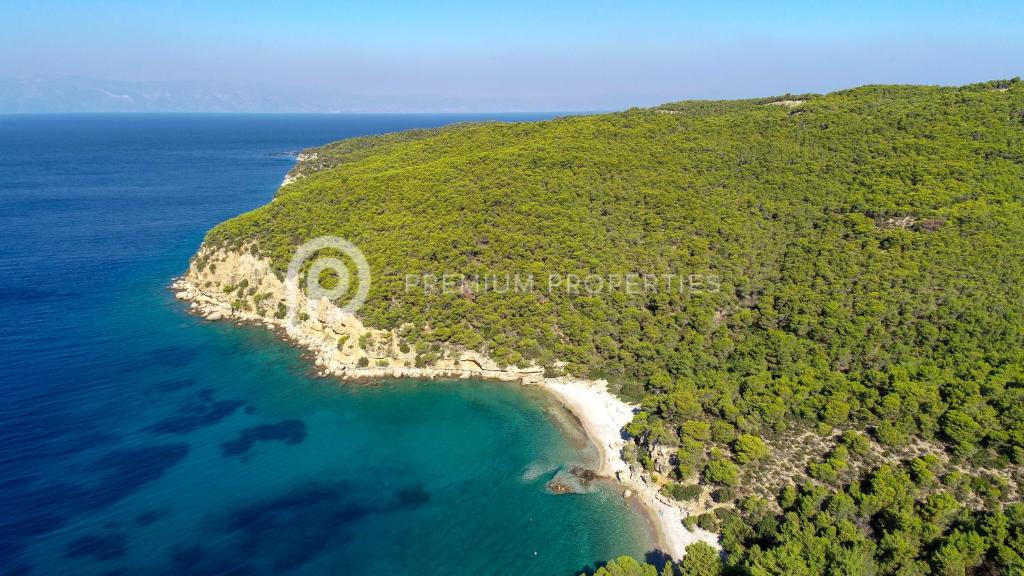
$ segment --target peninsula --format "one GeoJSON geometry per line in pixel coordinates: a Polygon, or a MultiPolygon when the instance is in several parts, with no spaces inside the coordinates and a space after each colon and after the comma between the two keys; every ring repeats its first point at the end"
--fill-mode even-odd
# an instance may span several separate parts
{"type": "MultiPolygon", "coordinates": [[[[757,573],[927,573],[1024,569],[1024,512],[1019,493],[1024,458],[1024,84],[1015,79],[959,87],[868,86],[822,95],[807,94],[734,101],[685,101],[652,108],[531,123],[479,123],[345,140],[303,152],[271,203],[213,228],[174,289],[200,315],[267,325],[309,350],[323,374],[347,378],[490,378],[546,387],[577,416],[602,455],[598,473],[621,481],[625,498],[638,498],[657,520],[662,548],[676,562],[727,563],[757,573]],[[331,272],[309,261],[288,274],[297,246],[327,236],[346,239],[363,253],[373,281],[358,280],[356,261],[331,272]],[[337,289],[334,297],[306,298],[311,283],[337,289]],[[345,310],[362,286],[367,292],[358,310],[345,310]],[[705,551],[710,545],[726,551],[725,561],[705,551]]],[[[339,250],[325,250],[321,257],[344,260],[339,250]]]]}

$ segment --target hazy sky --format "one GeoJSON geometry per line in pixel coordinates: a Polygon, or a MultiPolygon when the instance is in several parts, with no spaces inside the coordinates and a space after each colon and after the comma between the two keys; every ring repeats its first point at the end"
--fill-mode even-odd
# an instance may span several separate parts
{"type": "MultiPolygon", "coordinates": [[[[164,85],[176,83],[193,91],[210,87],[233,99],[244,93],[266,106],[289,109],[499,110],[503,109],[562,110],[613,109],[682,99],[760,96],[791,92],[821,92],[868,83],[958,84],[1024,74],[1024,3],[1017,1],[961,2],[782,2],[569,2],[520,0],[487,5],[477,2],[288,1],[108,1],[0,0],[0,78],[18,81],[76,76],[107,81],[164,85]]],[[[20,83],[7,91],[26,90],[20,83]]]]}

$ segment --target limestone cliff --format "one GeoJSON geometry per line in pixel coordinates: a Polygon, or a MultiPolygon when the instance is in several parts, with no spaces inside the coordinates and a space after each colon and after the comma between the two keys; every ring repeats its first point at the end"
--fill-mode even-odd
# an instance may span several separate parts
{"type": "Polygon", "coordinates": [[[420,378],[478,378],[539,383],[543,380],[543,369],[539,367],[502,366],[478,351],[444,348],[440,358],[429,365],[416,365],[416,352],[401,344],[396,330],[381,330],[366,326],[356,315],[343,313],[331,302],[325,299],[310,304],[298,290],[298,308],[313,311],[289,321],[286,313],[288,293],[285,283],[272,272],[269,260],[253,255],[248,251],[230,251],[203,246],[192,260],[188,272],[173,283],[177,298],[190,302],[192,311],[210,320],[229,319],[253,323],[283,331],[293,341],[312,353],[323,374],[347,378],[409,377],[420,378]]]}

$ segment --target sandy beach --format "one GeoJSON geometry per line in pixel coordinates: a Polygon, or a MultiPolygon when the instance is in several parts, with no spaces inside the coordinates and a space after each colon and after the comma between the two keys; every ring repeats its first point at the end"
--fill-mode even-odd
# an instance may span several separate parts
{"type": "Polygon", "coordinates": [[[677,560],[684,555],[686,546],[702,540],[717,546],[717,536],[704,530],[688,530],[681,522],[688,514],[680,504],[660,494],[647,475],[631,469],[620,455],[625,444],[621,431],[632,419],[637,407],[624,402],[608,391],[606,381],[588,381],[569,377],[545,378],[541,367],[502,366],[480,353],[464,351],[439,360],[430,366],[414,367],[415,351],[401,352],[396,343],[399,339],[396,334],[366,327],[355,315],[343,316],[339,321],[332,303],[324,301],[312,309],[313,314],[295,326],[267,312],[234,308],[229,295],[222,290],[205,288],[237,284],[242,278],[268,297],[266,310],[275,310],[275,303],[287,301],[285,286],[271,271],[270,261],[248,254],[203,249],[199,253],[201,260],[209,260],[217,266],[197,267],[194,260],[187,274],[175,281],[176,298],[191,301],[191,310],[211,320],[228,319],[259,324],[285,333],[288,339],[311,352],[322,375],[348,379],[396,377],[433,379],[470,378],[516,381],[545,388],[579,420],[586,435],[599,451],[600,459],[597,474],[617,481],[648,513],[657,534],[659,549],[677,560]],[[370,365],[358,365],[357,360],[367,352],[356,346],[365,334],[377,341],[392,342],[387,348],[373,351],[370,365]],[[337,344],[344,334],[347,345],[343,351],[337,344]]]}
{"type": "Polygon", "coordinates": [[[687,514],[680,506],[658,492],[657,487],[650,484],[640,475],[633,472],[620,455],[625,442],[622,436],[622,428],[630,422],[637,408],[619,399],[607,390],[607,383],[603,381],[590,381],[568,378],[545,378],[540,385],[551,393],[570,411],[579,419],[586,434],[599,451],[600,465],[597,471],[599,475],[615,479],[639,501],[648,512],[654,524],[660,549],[677,561],[682,558],[688,545],[702,540],[718,548],[717,535],[701,529],[690,530],[681,523],[687,514]]]}

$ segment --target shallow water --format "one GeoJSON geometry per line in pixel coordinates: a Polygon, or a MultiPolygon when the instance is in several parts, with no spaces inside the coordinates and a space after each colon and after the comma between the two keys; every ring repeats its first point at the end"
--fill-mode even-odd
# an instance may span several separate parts
{"type": "Polygon", "coordinates": [[[565,467],[593,458],[592,449],[565,431],[547,397],[511,384],[393,381],[358,386],[312,377],[300,354],[264,330],[191,318],[166,288],[213,224],[268,201],[293,160],[276,155],[344,137],[479,118],[463,116],[221,116],[0,116],[0,373],[0,573],[60,574],[151,573],[204,574],[574,574],[586,565],[626,553],[641,554],[648,546],[641,516],[624,506],[611,486],[583,495],[553,496],[544,484],[565,467]]]}

